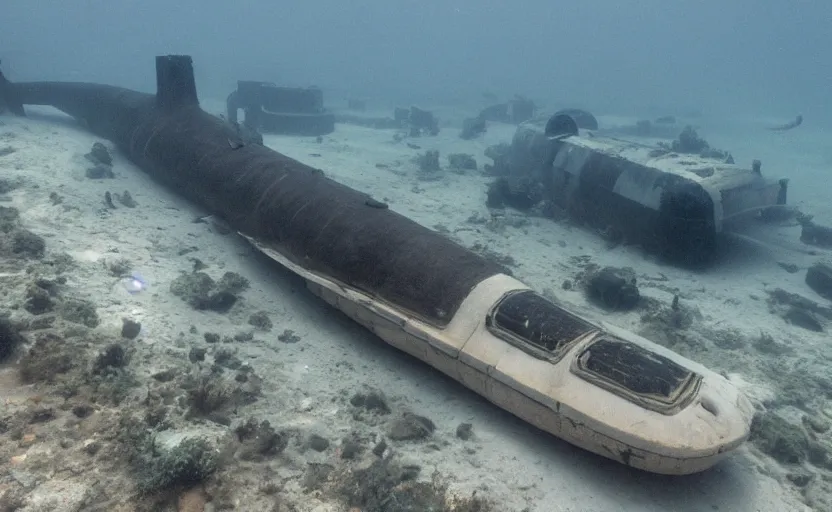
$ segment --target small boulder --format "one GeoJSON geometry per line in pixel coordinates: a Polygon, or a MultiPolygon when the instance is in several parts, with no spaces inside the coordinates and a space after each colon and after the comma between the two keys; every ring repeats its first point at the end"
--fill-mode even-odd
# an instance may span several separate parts
{"type": "Polygon", "coordinates": [[[805,281],[808,286],[821,296],[832,301],[832,267],[823,263],[816,263],[807,270],[805,281]]]}
{"type": "Polygon", "coordinates": [[[436,428],[434,423],[429,419],[425,417],[410,413],[406,413],[401,417],[393,422],[388,433],[388,437],[395,441],[403,441],[408,440],[412,441],[425,439],[432,435],[436,428]]]}
{"type": "Polygon", "coordinates": [[[627,311],[634,309],[640,301],[641,297],[637,287],[635,274],[631,269],[608,267],[604,267],[589,278],[587,285],[587,291],[590,299],[610,310],[627,311]]]}

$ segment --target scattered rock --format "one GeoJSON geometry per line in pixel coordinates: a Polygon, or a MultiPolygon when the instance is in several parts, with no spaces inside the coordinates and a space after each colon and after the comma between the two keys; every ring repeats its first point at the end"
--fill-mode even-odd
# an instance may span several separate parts
{"type": "Polygon", "coordinates": [[[794,307],[809,311],[827,319],[832,319],[832,307],[821,306],[816,302],[797,294],[788,292],[780,288],[769,291],[769,305],[773,307],[783,306],[788,307],[794,307]]]}
{"type": "Polygon", "coordinates": [[[254,403],[261,394],[262,379],[254,373],[250,367],[244,366],[232,377],[225,374],[218,363],[205,371],[198,367],[191,371],[181,382],[181,387],[185,390],[184,405],[188,408],[187,417],[204,418],[222,425],[230,425],[229,414],[233,414],[240,407],[254,403]]]}
{"type": "Polygon", "coordinates": [[[395,109],[394,114],[394,119],[399,122],[401,127],[407,129],[410,137],[417,137],[426,134],[434,136],[440,132],[438,121],[432,112],[420,108],[412,105],[409,110],[400,107],[395,109]]]}
{"type": "Polygon", "coordinates": [[[471,423],[461,423],[456,430],[456,436],[460,439],[466,441],[470,439],[473,435],[473,428],[471,423]]]}
{"type": "Polygon", "coordinates": [[[460,132],[460,138],[467,140],[473,139],[485,133],[487,129],[486,126],[486,120],[481,117],[475,117],[473,118],[467,118],[463,120],[462,128],[460,132]]]}
{"type": "Polygon", "coordinates": [[[60,305],[60,314],[62,318],[68,321],[86,326],[90,328],[95,328],[101,323],[97,313],[95,305],[88,301],[79,299],[64,299],[60,305]]]}
{"type": "Polygon", "coordinates": [[[104,201],[106,208],[111,209],[115,209],[117,208],[113,200],[113,195],[108,191],[106,191],[104,195],[104,201]]]}
{"type": "Polygon", "coordinates": [[[311,462],[307,464],[307,468],[304,474],[303,480],[301,485],[303,489],[309,491],[322,489],[325,484],[334,470],[333,466],[329,464],[315,463],[311,462]]]}
{"type": "Polygon", "coordinates": [[[518,210],[525,211],[530,209],[542,202],[544,198],[544,191],[542,183],[538,180],[526,176],[510,175],[500,177],[490,184],[487,191],[486,206],[490,208],[504,208],[507,206],[518,210]]]}
{"type": "Polygon", "coordinates": [[[100,142],[93,143],[93,145],[89,153],[84,155],[86,159],[95,164],[101,164],[107,166],[111,166],[113,162],[112,156],[106,146],[100,142]]]}
{"type": "Polygon", "coordinates": [[[753,346],[760,352],[764,354],[773,355],[777,356],[792,353],[794,350],[790,347],[781,343],[776,342],[772,336],[765,333],[761,333],[760,337],[754,341],[753,346]]]}
{"type": "Polygon", "coordinates": [[[249,418],[246,422],[235,429],[238,440],[242,445],[236,454],[243,460],[260,460],[280,454],[288,445],[288,437],[284,434],[276,432],[267,420],[259,423],[253,418],[249,418]]]}
{"type": "Polygon", "coordinates": [[[16,347],[26,342],[26,339],[12,323],[5,316],[0,316],[0,362],[3,362],[7,358],[15,351],[16,347]]]}
{"type": "Polygon", "coordinates": [[[189,409],[188,416],[206,417],[219,423],[226,423],[219,415],[231,402],[232,395],[230,387],[222,381],[222,377],[212,373],[203,373],[198,375],[190,375],[181,386],[187,391],[186,400],[189,409]]]}
{"type": "Polygon", "coordinates": [[[832,469],[832,448],[827,443],[810,438],[807,453],[807,458],[809,462],[818,467],[828,469],[832,469]]]}
{"type": "Polygon", "coordinates": [[[128,359],[127,355],[123,347],[118,344],[111,344],[106,347],[98,356],[94,362],[92,373],[98,375],[110,374],[114,370],[121,368],[127,365],[128,359]]]}
{"type": "Polygon", "coordinates": [[[346,460],[354,460],[362,453],[364,449],[360,443],[355,438],[349,437],[343,439],[340,448],[340,458],[346,460]]]}
{"type": "Polygon", "coordinates": [[[52,408],[44,407],[37,407],[29,412],[29,419],[28,423],[31,424],[45,423],[54,420],[56,416],[54,411],[52,408]]]}
{"type": "Polygon", "coordinates": [[[789,273],[795,273],[799,271],[799,267],[795,264],[788,263],[782,262],[778,262],[778,266],[779,266],[789,273]]]}
{"type": "Polygon", "coordinates": [[[24,309],[28,312],[34,315],[40,315],[54,310],[55,306],[55,302],[50,291],[41,287],[36,284],[28,285],[26,292],[26,299],[24,303],[24,309]]]}
{"type": "Polygon", "coordinates": [[[114,277],[124,277],[130,275],[130,271],[132,267],[132,263],[128,259],[124,258],[119,258],[115,260],[108,260],[105,265],[110,275],[114,277]]]}
{"type": "Polygon", "coordinates": [[[486,174],[493,176],[503,176],[511,174],[512,167],[510,162],[511,146],[506,143],[500,143],[500,144],[489,146],[484,153],[487,158],[491,158],[493,160],[493,164],[486,164],[484,167],[486,174]]]}
{"type": "Polygon", "coordinates": [[[46,245],[43,238],[25,229],[18,227],[12,227],[5,236],[0,237],[0,250],[12,257],[27,259],[40,259],[44,257],[46,245]]]}
{"type": "Polygon", "coordinates": [[[129,192],[125,190],[122,194],[115,193],[113,196],[119,203],[128,208],[134,208],[138,206],[138,203],[134,200],[129,192]]]}
{"type": "Polygon", "coordinates": [[[201,347],[192,347],[189,352],[189,361],[193,363],[204,361],[206,353],[206,349],[201,347]]]}
{"type": "Polygon", "coordinates": [[[817,332],[823,332],[823,326],[818,318],[823,318],[827,320],[832,320],[832,307],[822,306],[816,302],[797,294],[791,293],[779,288],[773,290],[768,291],[769,295],[768,304],[771,312],[780,316],[785,320],[790,323],[803,328],[817,332]]]}
{"type": "Polygon", "coordinates": [[[775,413],[771,412],[757,413],[752,422],[750,440],[762,451],[781,463],[788,464],[797,464],[806,459],[809,446],[808,439],[803,429],[799,426],[790,423],[775,413]]]}
{"type": "Polygon", "coordinates": [[[298,342],[302,339],[292,330],[286,329],[278,336],[278,340],[284,343],[293,344],[298,342]]]}
{"type": "Polygon", "coordinates": [[[0,232],[5,233],[10,233],[17,227],[19,220],[19,212],[16,208],[10,207],[0,206],[0,232]]]}
{"type": "Polygon", "coordinates": [[[800,239],[803,243],[819,247],[826,248],[832,247],[832,228],[819,225],[812,221],[812,217],[804,214],[797,214],[796,219],[801,226],[802,230],[800,239]]]}
{"type": "Polygon", "coordinates": [[[0,490],[0,510],[7,512],[13,512],[24,509],[26,505],[26,492],[22,485],[15,487],[5,487],[0,490]]]}
{"type": "Polygon", "coordinates": [[[34,344],[22,358],[19,365],[20,374],[23,382],[28,383],[43,382],[54,383],[59,376],[70,371],[75,365],[69,351],[71,350],[64,339],[54,334],[47,333],[37,336],[34,344]]]}
{"type": "Polygon", "coordinates": [[[268,315],[265,311],[259,311],[252,314],[249,318],[248,323],[253,326],[262,331],[269,331],[272,329],[273,325],[268,315]]]}
{"type": "Polygon", "coordinates": [[[169,450],[160,449],[149,437],[138,449],[133,459],[134,469],[139,490],[144,493],[158,492],[170,489],[177,486],[190,487],[203,481],[217,470],[219,462],[217,450],[206,440],[198,438],[186,438],[169,450]]]}
{"type": "Polygon", "coordinates": [[[794,484],[797,488],[802,488],[809,484],[813,477],[813,475],[811,472],[804,470],[796,470],[798,471],[791,472],[786,475],[786,478],[794,484]]]}
{"type": "Polygon", "coordinates": [[[697,321],[702,319],[702,315],[696,306],[682,301],[678,295],[674,295],[670,304],[651,298],[643,298],[641,302],[644,306],[640,320],[644,326],[640,333],[645,336],[668,347],[675,345],[679,342],[688,340],[687,330],[697,321]]]}
{"type": "Polygon", "coordinates": [[[441,169],[439,161],[439,150],[429,150],[419,155],[414,159],[422,173],[432,173],[437,172],[441,169]]]}
{"type": "Polygon", "coordinates": [[[169,382],[173,381],[176,377],[177,373],[174,369],[167,369],[154,373],[152,376],[153,379],[160,382],[169,382]]]}
{"type": "Polygon", "coordinates": [[[247,289],[249,285],[248,280],[238,274],[227,271],[217,283],[206,272],[193,272],[184,274],[174,279],[170,286],[170,292],[181,298],[195,309],[200,310],[210,310],[223,313],[228,311],[236,302],[240,293],[247,289]]]}
{"type": "Polygon", "coordinates": [[[374,390],[368,390],[367,392],[354,394],[350,399],[350,403],[355,407],[360,407],[370,411],[385,415],[390,413],[391,411],[382,392],[374,390]]]}
{"type": "Polygon", "coordinates": [[[801,328],[815,332],[823,332],[824,330],[823,326],[813,313],[801,308],[792,306],[784,315],[784,319],[791,324],[801,328]]]}
{"type": "Polygon", "coordinates": [[[728,328],[729,329],[716,330],[710,333],[708,337],[712,340],[715,346],[727,350],[736,350],[744,348],[746,345],[746,339],[739,330],[728,328]]]}
{"type": "Polygon", "coordinates": [[[255,335],[251,332],[249,332],[243,331],[238,333],[233,336],[233,340],[237,342],[248,342],[253,340],[255,335]]]}
{"type": "Polygon", "coordinates": [[[28,326],[28,330],[33,331],[39,330],[50,329],[55,326],[56,317],[51,315],[31,319],[28,326]]]}
{"type": "Polygon", "coordinates": [[[449,166],[454,169],[461,170],[477,170],[477,165],[476,161],[472,155],[461,153],[456,153],[448,155],[449,166]]]}
{"type": "Polygon", "coordinates": [[[20,187],[21,183],[17,181],[14,181],[6,179],[0,178],[0,194],[6,194],[20,187]]]}
{"type": "Polygon", "coordinates": [[[140,334],[141,330],[141,323],[125,318],[124,318],[121,332],[121,336],[127,339],[134,339],[140,334]]]}
{"type": "Polygon", "coordinates": [[[388,433],[388,437],[394,441],[417,440],[427,439],[435,430],[435,424],[428,418],[411,413],[405,413],[403,416],[393,421],[388,433]]]}
{"type": "Polygon", "coordinates": [[[234,350],[230,349],[219,349],[214,354],[214,360],[217,365],[223,367],[234,370],[239,369],[242,365],[242,361],[236,355],[234,350]]]}
{"type": "MultiPolygon", "coordinates": [[[[393,458],[378,458],[370,466],[340,473],[334,478],[339,494],[347,505],[358,510],[373,511],[394,510],[398,511],[471,512],[489,512],[497,510],[492,503],[473,494],[469,497],[455,496],[450,493],[447,485],[438,474],[428,482],[416,481],[421,471],[420,466],[402,464],[393,458]]],[[[331,470],[326,473],[326,478],[332,479],[331,470]]]]}
{"type": "Polygon", "coordinates": [[[829,421],[819,416],[813,415],[804,415],[802,418],[803,423],[807,428],[816,433],[821,434],[828,432],[832,426],[829,421]]]}
{"type": "Polygon", "coordinates": [[[89,417],[94,411],[94,409],[91,405],[87,404],[79,404],[72,407],[72,412],[76,417],[81,419],[89,417]]]}
{"type": "Polygon", "coordinates": [[[234,272],[225,272],[216,285],[220,292],[224,292],[235,295],[235,296],[240,294],[249,288],[250,284],[246,278],[234,272]]]}
{"type": "Polygon", "coordinates": [[[311,434],[307,440],[307,446],[312,449],[318,452],[322,452],[327,450],[330,445],[330,441],[322,436],[315,434],[311,434]]]}
{"type": "Polygon", "coordinates": [[[832,300],[832,267],[824,263],[816,263],[807,270],[805,281],[807,285],[819,295],[829,300],[832,300]]]}
{"type": "Polygon", "coordinates": [[[605,267],[590,275],[587,280],[587,292],[590,299],[607,309],[618,311],[628,311],[633,309],[639,304],[641,297],[637,285],[635,273],[631,268],[605,267]]]}
{"type": "Polygon", "coordinates": [[[385,440],[382,440],[373,447],[372,452],[375,456],[379,457],[383,457],[386,450],[388,446],[385,440]]]}

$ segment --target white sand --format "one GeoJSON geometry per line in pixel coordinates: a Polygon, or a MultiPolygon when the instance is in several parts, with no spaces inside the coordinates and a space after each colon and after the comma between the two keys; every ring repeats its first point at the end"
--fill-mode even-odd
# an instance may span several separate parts
{"type": "MultiPolygon", "coordinates": [[[[24,226],[45,238],[49,253],[68,252],[79,262],[67,285],[97,304],[103,333],[117,335],[125,315],[142,322],[144,331],[135,343],[152,345],[153,358],[135,362],[142,377],[160,369],[184,366],[191,345],[206,346],[200,333],[210,331],[230,335],[248,328],[245,321],[253,311],[267,310],[276,327],[269,333],[256,335],[257,341],[232,345],[263,379],[264,395],[245,412],[282,428],[297,427],[335,439],[355,430],[378,432],[381,428],[355,422],[333,398],[366,385],[385,390],[395,411],[410,409],[435,421],[438,450],[417,443],[394,443],[394,449],[421,466],[425,479],[435,469],[452,478],[453,489],[479,491],[499,501],[501,509],[549,512],[675,511],[808,511],[776,465],[747,448],[714,470],[690,477],[669,478],[640,473],[578,449],[531,428],[415,360],[397,352],[305,291],[299,279],[268,264],[237,236],[216,234],[209,224],[191,222],[203,212],[159,186],[114,151],[116,180],[85,179],[83,156],[97,139],[71,123],[35,116],[30,119],[1,118],[0,147],[10,145],[18,151],[0,159],[0,177],[24,179],[25,185],[9,194],[7,206],[19,207],[24,226]],[[213,278],[232,270],[248,278],[253,284],[230,314],[196,312],[168,291],[171,280],[192,267],[191,257],[202,259],[213,278]],[[151,284],[147,292],[133,296],[124,293],[102,268],[103,262],[127,257],[151,284]],[[128,190],[140,206],[104,212],[103,194],[128,190]],[[460,422],[471,422],[476,436],[466,443],[455,438],[454,431],[460,422]],[[280,343],[276,338],[286,328],[302,337],[296,344],[280,343]],[[51,191],[65,198],[60,205],[50,203],[51,191]],[[179,251],[192,246],[199,250],[181,256],[179,251]],[[200,335],[187,334],[193,324],[200,335]]],[[[427,227],[443,226],[468,247],[478,242],[516,260],[515,274],[535,288],[554,291],[558,298],[582,313],[636,330],[642,329],[638,313],[609,315],[588,304],[580,291],[561,291],[561,283],[579,272],[578,257],[589,255],[599,265],[630,266],[638,271],[643,294],[669,303],[676,288],[684,303],[697,306],[703,316],[693,329],[733,329],[752,337],[763,331],[788,342],[802,355],[826,348],[825,336],[796,329],[767,311],[765,289],[780,287],[819,300],[803,283],[803,272],[788,274],[775,264],[780,260],[806,267],[818,258],[789,250],[799,246],[797,229],[781,230],[770,237],[785,240],[781,249],[739,248],[730,261],[707,273],[695,273],[657,264],[634,248],[607,249],[604,242],[589,232],[541,219],[495,231],[469,217],[490,218],[483,201],[489,179],[472,172],[462,176],[448,171],[440,181],[420,181],[411,159],[418,151],[393,141],[392,132],[341,125],[320,144],[309,138],[265,136],[266,143],[278,151],[319,168],[335,180],[364,191],[427,227]]],[[[800,155],[780,153],[781,148],[756,148],[748,141],[734,152],[738,159],[763,158],[765,172],[789,174],[807,205],[824,196],[813,183],[809,167],[823,161],[804,156],[800,172],[783,168],[800,155]]],[[[426,149],[440,149],[443,167],[450,152],[474,153],[480,166],[491,162],[481,154],[489,144],[510,141],[514,127],[492,125],[483,140],[461,141],[455,129],[444,129],[438,137],[410,140],[426,149]]],[[[732,372],[753,397],[764,398],[774,386],[744,363],[758,356],[751,346],[738,350],[711,349],[702,362],[732,372]]],[[[32,496],[69,495],[90,482],[61,473],[34,491],[32,496]],[[54,482],[66,479],[65,492],[54,482]]],[[[300,510],[329,510],[313,494],[300,510]]],[[[4,379],[0,394],[20,392],[4,379]]],[[[734,149],[733,141],[725,137],[712,145],[734,149]]],[[[33,503],[24,511],[44,510],[33,503]]],[[[785,136],[799,139],[801,131],[785,136]]]]}

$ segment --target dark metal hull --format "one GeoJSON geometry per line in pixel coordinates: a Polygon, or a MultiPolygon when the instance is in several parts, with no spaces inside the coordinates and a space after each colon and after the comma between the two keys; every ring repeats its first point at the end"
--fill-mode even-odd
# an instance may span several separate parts
{"type": "MultiPolygon", "coordinates": [[[[436,326],[446,324],[475,285],[490,276],[509,271],[441,235],[393,211],[371,197],[327,178],[323,172],[259,144],[245,144],[233,126],[199,108],[194,87],[174,81],[160,84],[156,96],[100,84],[48,82],[6,84],[12,98],[21,104],[51,105],[82,121],[92,132],[114,142],[129,159],[159,181],[222,218],[239,231],[278,248],[293,261],[312,271],[324,273],[350,286],[405,309],[436,326]]],[[[174,68],[169,74],[183,73],[175,67],[184,65],[181,59],[157,57],[157,73],[163,77],[165,68],[174,68]]]]}

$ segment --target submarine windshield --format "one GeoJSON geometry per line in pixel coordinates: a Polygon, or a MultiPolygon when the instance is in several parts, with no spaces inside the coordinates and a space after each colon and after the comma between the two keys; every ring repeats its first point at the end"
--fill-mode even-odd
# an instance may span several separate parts
{"type": "Polygon", "coordinates": [[[587,334],[597,331],[597,327],[559,307],[547,299],[531,290],[523,290],[507,294],[492,308],[486,320],[486,326],[491,333],[536,357],[554,362],[558,362],[570,348],[587,334]]]}
{"type": "Polygon", "coordinates": [[[596,326],[572,314],[531,290],[509,292],[497,302],[486,318],[486,327],[491,333],[533,356],[556,363],[580,341],[594,334],[599,334],[578,355],[571,364],[570,371],[579,377],[643,408],[667,415],[674,414],[688,405],[698,392],[702,379],[700,375],[668,358],[632,342],[604,333],[596,326]]]}
{"type": "Polygon", "coordinates": [[[696,394],[700,386],[702,377],[691,370],[680,365],[670,359],[631,342],[607,335],[603,335],[589,344],[580,354],[571,369],[578,376],[594,384],[628,400],[644,408],[668,415],[674,414],[686,406],[696,394]]]}

